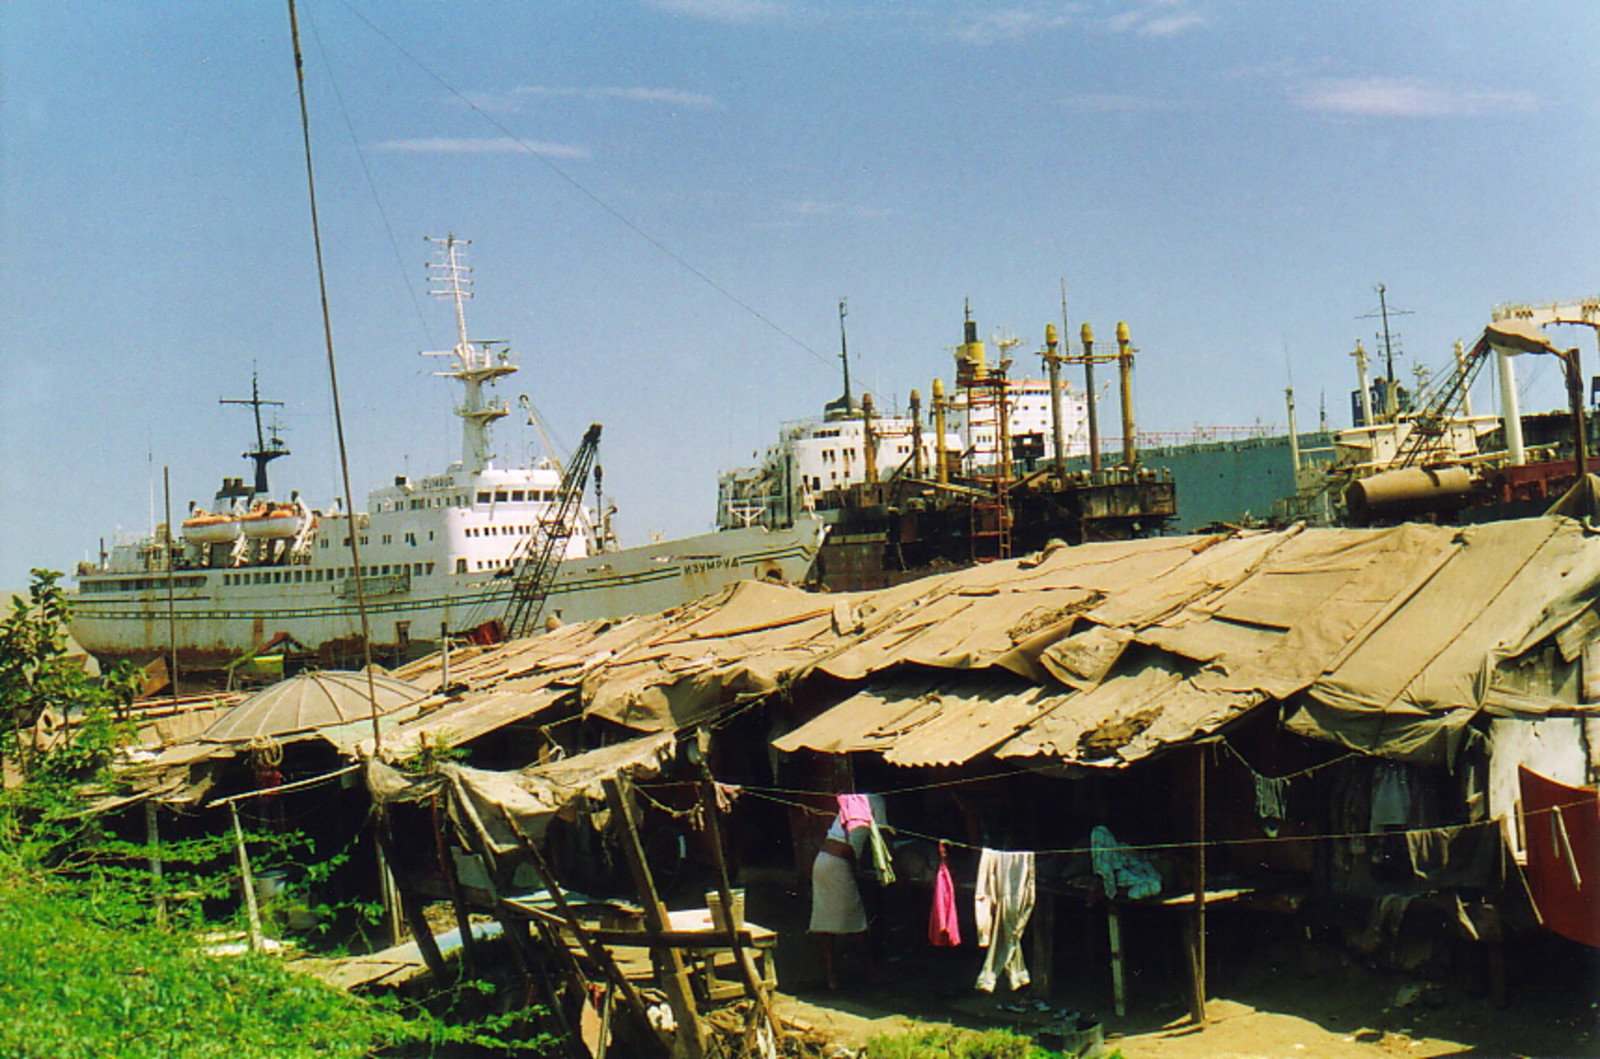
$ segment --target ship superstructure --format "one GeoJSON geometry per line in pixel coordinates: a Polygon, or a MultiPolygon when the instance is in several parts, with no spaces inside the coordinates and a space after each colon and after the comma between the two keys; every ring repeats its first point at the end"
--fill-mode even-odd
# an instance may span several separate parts
{"type": "MultiPolygon", "coordinates": [[[[176,648],[183,665],[214,669],[279,639],[320,653],[327,659],[354,657],[360,651],[358,597],[365,600],[379,657],[405,656],[431,647],[441,636],[485,628],[502,616],[510,599],[517,565],[553,528],[562,469],[548,456],[526,466],[503,464],[493,449],[492,425],[509,411],[490,391],[496,381],[519,370],[504,343],[475,341],[468,336],[465,307],[472,294],[463,240],[448,237],[438,242],[433,290],[453,303],[458,339],[440,375],[461,384],[465,398],[453,409],[462,422],[462,457],[439,474],[415,479],[403,474],[369,493],[366,512],[311,507],[297,494],[274,500],[261,459],[254,480],[225,479],[210,510],[192,510],[176,535],[159,526],[153,534],[114,545],[109,554],[78,566],[72,634],[97,657],[146,661],[176,648]]],[[[631,549],[603,551],[591,510],[580,505],[543,613],[563,622],[657,611],[701,596],[743,577],[804,581],[823,533],[820,523],[802,518],[778,533],[754,526],[736,534],[713,533],[631,549]]],[[[271,448],[273,460],[288,453],[279,440],[264,444],[258,432],[257,454],[271,448]]],[[[256,414],[265,402],[254,392],[256,414]]]]}
{"type": "MultiPolygon", "coordinates": [[[[853,400],[846,373],[844,396],[825,405],[823,417],[786,425],[759,464],[719,475],[718,525],[729,528],[751,525],[782,527],[801,516],[819,515],[832,526],[815,568],[819,583],[834,590],[870,589],[907,580],[937,569],[1002,558],[1040,548],[1055,538],[1073,543],[1158,533],[1176,512],[1171,478],[1140,465],[1131,445],[1125,444],[1122,465],[1103,467],[1097,458],[1088,472],[1068,471],[1067,456],[1089,452],[1094,437],[1092,387],[1078,394],[1060,378],[1060,365],[1094,358],[1091,335],[1083,359],[1057,355],[1054,327],[1047,329],[1049,382],[1010,378],[1012,339],[998,342],[1001,356],[991,361],[969,309],[955,354],[955,386],[948,393],[940,379],[933,380],[927,417],[918,391],[910,393],[909,415],[879,415],[869,395],[853,400]]],[[[1118,354],[1097,358],[1121,361],[1125,433],[1131,435],[1131,347],[1121,326],[1118,354]]]]}

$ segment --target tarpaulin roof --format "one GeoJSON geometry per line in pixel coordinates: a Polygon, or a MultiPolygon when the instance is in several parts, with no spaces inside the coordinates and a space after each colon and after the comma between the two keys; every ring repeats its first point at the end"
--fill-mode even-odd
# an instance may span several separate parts
{"type": "Polygon", "coordinates": [[[458,827],[477,832],[487,848],[498,855],[516,852],[521,844],[518,835],[537,842],[556,814],[603,799],[602,781],[619,776],[641,778],[656,775],[671,756],[676,738],[670,733],[662,733],[608,746],[566,759],[511,772],[479,770],[452,763],[440,763],[434,772],[420,776],[407,775],[372,758],[367,762],[367,783],[374,800],[380,803],[420,801],[443,792],[451,817],[458,827]]]}
{"type": "Polygon", "coordinates": [[[1303,734],[1394,757],[1448,757],[1467,721],[1480,709],[1525,713],[1583,708],[1576,695],[1533,695],[1508,683],[1502,663],[1557,635],[1568,657],[1600,628],[1590,605],[1600,588],[1600,544],[1582,524],[1563,518],[1542,518],[1461,528],[1409,525],[1380,530],[1304,529],[1063,547],[1017,563],[997,563],[856,599],[857,634],[814,668],[843,678],[881,674],[901,661],[948,668],[999,667],[1039,681],[1038,694],[1006,697],[997,718],[992,684],[970,679],[929,683],[925,675],[878,677],[859,693],[777,743],[778,748],[875,750],[900,763],[956,761],[976,753],[1095,765],[1120,764],[1215,731],[1266,700],[1290,702],[1289,727],[1303,734]],[[1016,723],[1016,732],[995,746],[989,739],[995,725],[1016,723]],[[1023,702],[1037,714],[1020,720],[1011,709],[1023,702]],[[926,749],[937,731],[941,749],[926,749]]]}
{"type": "Polygon", "coordinates": [[[1010,675],[956,678],[937,674],[924,673],[880,680],[772,743],[780,752],[807,749],[828,753],[877,752],[896,765],[934,765],[963,763],[999,745],[1045,712],[1060,704],[1065,697],[1062,690],[1043,687],[1010,675]]]}
{"type": "Polygon", "coordinates": [[[819,674],[860,685],[831,710],[778,741],[779,749],[870,750],[900,764],[956,763],[981,756],[1115,766],[1217,730],[1265,701],[1286,702],[1289,726],[1303,734],[1398,758],[1449,755],[1465,723],[1481,708],[1521,714],[1583,709],[1575,694],[1531,688],[1501,665],[1554,635],[1570,661],[1600,628],[1590,604],[1600,584],[1600,542],[1571,518],[1545,517],[1461,528],[1409,525],[1380,530],[1303,528],[1058,546],[1024,559],[990,563],[873,592],[822,595],[758,581],[743,581],[715,597],[649,617],[574,625],[452,662],[450,681],[469,689],[418,724],[471,736],[571,694],[575,710],[643,732],[667,732],[819,674]]]}

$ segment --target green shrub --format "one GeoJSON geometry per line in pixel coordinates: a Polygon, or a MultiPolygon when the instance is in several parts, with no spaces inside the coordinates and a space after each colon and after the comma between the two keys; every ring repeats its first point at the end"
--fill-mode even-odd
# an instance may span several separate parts
{"type": "Polygon", "coordinates": [[[901,1033],[876,1036],[868,1041],[865,1054],[868,1059],[1040,1059],[1049,1054],[1033,1046],[1029,1038],[1001,1030],[979,1032],[944,1026],[929,1026],[901,1033]]]}
{"type": "Polygon", "coordinates": [[[147,929],[110,929],[84,916],[81,901],[46,881],[8,874],[10,880],[0,885],[0,1054],[42,1059],[145,1059],[225,1057],[232,1059],[291,1059],[302,1056],[366,1056],[377,1047],[427,1037],[430,1027],[412,1024],[395,1012],[370,1006],[265,957],[218,958],[200,953],[186,936],[147,929]]]}

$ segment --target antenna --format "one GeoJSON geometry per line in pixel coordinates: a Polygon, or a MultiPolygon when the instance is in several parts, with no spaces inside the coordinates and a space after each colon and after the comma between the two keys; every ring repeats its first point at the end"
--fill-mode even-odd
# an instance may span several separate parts
{"type": "Polygon", "coordinates": [[[844,384],[843,397],[844,406],[847,412],[852,406],[852,401],[848,357],[848,351],[845,319],[848,314],[846,297],[841,297],[839,301],[839,313],[841,344],[841,351],[840,355],[843,368],[843,380],[844,384]]]}
{"type": "Polygon", "coordinates": [[[1393,334],[1390,328],[1389,315],[1410,315],[1412,311],[1388,308],[1386,298],[1386,285],[1380,282],[1374,287],[1380,298],[1380,310],[1376,313],[1370,313],[1357,317],[1362,319],[1382,318],[1382,332],[1377,336],[1384,344],[1386,381],[1385,388],[1385,413],[1391,420],[1398,415],[1398,406],[1394,365],[1393,334]]]}

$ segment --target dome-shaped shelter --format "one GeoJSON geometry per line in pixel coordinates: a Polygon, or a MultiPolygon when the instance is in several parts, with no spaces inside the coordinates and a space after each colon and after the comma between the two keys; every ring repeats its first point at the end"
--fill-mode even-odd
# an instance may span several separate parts
{"type": "Polygon", "coordinates": [[[208,742],[233,743],[265,738],[276,738],[315,731],[370,719],[375,709],[380,717],[419,701],[429,694],[425,689],[380,672],[329,670],[304,672],[266,688],[241,702],[207,729],[200,738],[208,742]]]}

